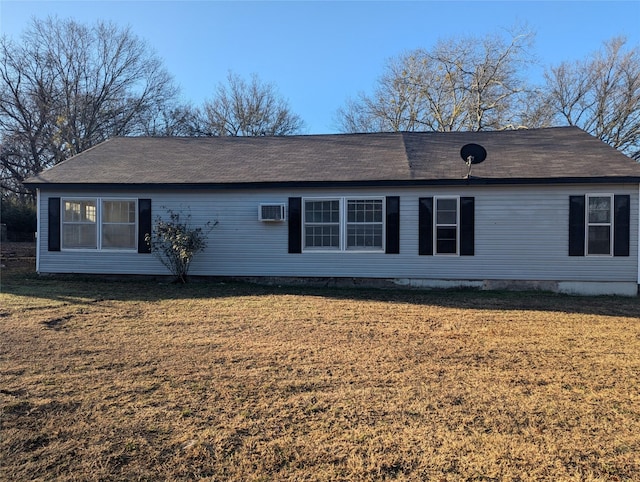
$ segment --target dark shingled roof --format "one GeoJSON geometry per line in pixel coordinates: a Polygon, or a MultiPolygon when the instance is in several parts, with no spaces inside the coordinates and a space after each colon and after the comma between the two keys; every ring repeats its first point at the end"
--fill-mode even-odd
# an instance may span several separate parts
{"type": "Polygon", "coordinates": [[[37,187],[60,184],[73,185],[117,184],[128,185],[233,185],[285,183],[346,183],[367,184],[380,182],[389,183],[459,183],[467,173],[467,168],[460,156],[460,148],[467,143],[476,143],[485,147],[488,153],[485,162],[472,166],[473,179],[482,182],[563,182],[595,179],[617,182],[640,182],[640,164],[576,127],[557,127],[542,129],[483,132],[338,134],[277,137],[222,137],[190,138],[124,137],[108,140],[29,179],[25,184],[37,187]]]}

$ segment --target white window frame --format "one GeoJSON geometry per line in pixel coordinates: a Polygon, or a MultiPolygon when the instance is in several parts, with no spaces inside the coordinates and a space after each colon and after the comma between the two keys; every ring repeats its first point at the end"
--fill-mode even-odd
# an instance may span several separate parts
{"type": "Polygon", "coordinates": [[[342,224],[342,205],[341,198],[337,197],[321,197],[315,198],[303,198],[302,203],[302,242],[303,250],[314,252],[334,252],[341,251],[343,246],[341,232],[342,234],[341,222],[342,224]],[[328,225],[334,225],[337,224],[339,232],[338,237],[338,246],[336,247],[311,246],[307,247],[306,242],[307,232],[307,228],[315,225],[319,226],[328,225]],[[339,203],[338,206],[339,218],[338,223],[319,222],[307,221],[306,218],[306,202],[334,202],[336,201],[339,203]]]}
{"type": "Polygon", "coordinates": [[[306,197],[302,198],[302,252],[327,253],[345,252],[352,253],[384,253],[386,242],[386,205],[384,196],[338,196],[316,197],[306,197]],[[352,223],[348,223],[348,201],[381,201],[382,207],[382,246],[373,248],[351,248],[347,247],[347,225],[352,223]],[[339,201],[339,247],[306,247],[306,230],[307,226],[306,213],[306,202],[320,201],[339,201]]]}
{"type": "Polygon", "coordinates": [[[351,198],[344,198],[344,249],[351,252],[378,252],[385,249],[385,203],[383,198],[357,197],[351,198]],[[348,230],[349,226],[357,226],[359,225],[379,225],[381,229],[381,243],[380,247],[376,246],[372,247],[361,247],[357,246],[351,247],[348,244],[348,230]],[[380,222],[370,221],[361,222],[355,221],[350,222],[348,219],[349,209],[349,202],[380,202],[381,208],[381,216],[382,218],[380,222]]]}
{"type": "Polygon", "coordinates": [[[93,252],[97,250],[99,245],[99,230],[98,226],[99,222],[99,206],[97,198],[89,197],[83,197],[80,196],[76,197],[61,198],[60,232],[60,244],[61,250],[80,251],[88,251],[93,252]],[[71,226],[74,225],[92,225],[95,229],[96,236],[95,247],[69,247],[65,246],[65,226],[71,226]],[[73,203],[75,202],[93,202],[95,209],[95,219],[92,223],[77,221],[66,221],[66,203],[73,203]]]}
{"type": "Polygon", "coordinates": [[[614,254],[614,193],[588,193],[585,197],[585,255],[592,257],[612,257],[614,254]],[[609,226],[609,253],[589,253],[589,228],[592,227],[603,226],[609,226]],[[589,215],[590,198],[609,198],[609,222],[607,223],[590,222],[589,215]]]}
{"type": "MultiPolygon", "coordinates": [[[[61,251],[76,251],[94,252],[98,251],[105,252],[137,252],[137,241],[139,234],[139,228],[138,199],[130,197],[92,197],[73,196],[61,198],[61,214],[60,218],[61,240],[61,251]],[[102,221],[103,215],[103,202],[120,201],[134,202],[135,224],[134,246],[124,248],[112,247],[102,247],[102,235],[103,225],[102,221]],[[74,224],[71,222],[65,222],[64,218],[65,214],[65,203],[75,201],[94,201],[96,208],[96,247],[86,248],[87,247],[77,248],[64,246],[64,224],[74,224]]],[[[120,225],[125,223],[116,223],[120,225]]]]}
{"type": "Polygon", "coordinates": [[[440,196],[434,196],[433,217],[433,252],[434,256],[460,256],[460,196],[451,196],[444,195],[440,196]],[[456,248],[454,253],[442,253],[438,252],[438,227],[455,227],[456,231],[456,248]],[[456,221],[455,225],[448,223],[438,223],[438,200],[456,200],[456,221]]]}
{"type": "Polygon", "coordinates": [[[129,198],[100,198],[100,222],[99,226],[100,242],[100,250],[109,251],[116,251],[120,252],[127,251],[137,251],[138,227],[139,222],[138,217],[138,210],[137,199],[129,198]],[[103,247],[103,242],[104,234],[103,229],[105,224],[114,225],[125,225],[129,226],[133,224],[134,230],[133,245],[130,247],[103,247]],[[133,223],[129,222],[125,223],[120,222],[118,223],[111,222],[107,223],[104,219],[104,204],[110,202],[128,202],[126,203],[134,202],[134,219],[133,223]]]}

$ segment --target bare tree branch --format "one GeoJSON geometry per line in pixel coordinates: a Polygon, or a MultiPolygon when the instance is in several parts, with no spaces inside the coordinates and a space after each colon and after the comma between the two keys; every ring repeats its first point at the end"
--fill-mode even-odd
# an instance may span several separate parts
{"type": "Polygon", "coordinates": [[[0,177],[3,189],[22,190],[20,183],[25,178],[114,136],[145,134],[152,114],[158,114],[177,94],[171,78],[159,61],[149,50],[147,45],[127,29],[122,29],[108,23],[99,22],[91,26],[68,20],[49,18],[45,20],[35,20],[17,44],[4,37],[0,41],[0,141],[3,145],[0,177]]]}
{"type": "Polygon", "coordinates": [[[593,54],[584,61],[564,62],[547,70],[545,75],[549,102],[555,112],[560,123],[578,126],[640,162],[640,46],[625,50],[626,38],[614,38],[604,43],[603,49],[593,54]]]}
{"type": "Polygon", "coordinates": [[[227,78],[227,84],[221,83],[217,86],[213,99],[205,103],[203,111],[204,117],[203,128],[206,135],[223,136],[281,136],[299,133],[305,125],[302,119],[291,111],[286,101],[277,94],[275,87],[271,84],[261,82],[256,75],[252,76],[251,80],[248,84],[239,76],[230,72],[227,78]]]}
{"type": "Polygon", "coordinates": [[[526,84],[519,76],[525,66],[531,62],[529,51],[532,33],[520,31],[506,40],[498,36],[487,36],[483,38],[467,38],[439,41],[432,50],[417,49],[390,60],[379,80],[373,95],[360,94],[356,100],[350,100],[336,113],[340,130],[347,132],[370,131],[430,131],[493,130],[517,127],[537,127],[548,124],[547,110],[532,102],[534,89],[526,84]]]}

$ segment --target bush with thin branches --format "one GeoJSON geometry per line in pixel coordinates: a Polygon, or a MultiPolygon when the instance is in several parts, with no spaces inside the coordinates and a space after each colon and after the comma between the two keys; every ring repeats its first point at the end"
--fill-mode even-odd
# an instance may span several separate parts
{"type": "Polygon", "coordinates": [[[209,221],[202,227],[191,227],[191,214],[183,215],[170,209],[166,211],[170,214],[168,220],[158,216],[155,221],[154,228],[151,234],[146,234],[145,239],[152,251],[175,277],[175,283],[184,283],[188,281],[187,275],[192,261],[195,255],[207,248],[207,236],[217,223],[209,221]]]}

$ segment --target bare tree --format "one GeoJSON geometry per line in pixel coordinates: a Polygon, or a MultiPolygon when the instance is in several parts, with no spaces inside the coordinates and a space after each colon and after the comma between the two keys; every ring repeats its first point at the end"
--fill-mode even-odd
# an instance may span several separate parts
{"type": "Polygon", "coordinates": [[[18,44],[5,37],[0,40],[0,137],[2,146],[0,179],[4,190],[20,190],[23,179],[113,136],[144,134],[150,113],[156,112],[177,94],[170,77],[157,57],[150,53],[148,47],[127,28],[123,29],[101,21],[90,27],[71,20],[48,19],[34,20],[18,44]]]}
{"type": "Polygon", "coordinates": [[[203,130],[205,135],[220,136],[281,136],[299,133],[304,126],[302,119],[292,112],[287,102],[279,96],[273,84],[261,82],[256,75],[252,76],[251,80],[248,84],[239,76],[230,72],[227,78],[227,84],[220,83],[212,100],[205,102],[203,110],[203,130]]]}
{"type": "Polygon", "coordinates": [[[622,38],[614,38],[604,43],[603,49],[593,54],[585,60],[573,62],[564,62],[546,72],[547,89],[550,104],[561,123],[578,126],[640,162],[640,46],[625,50],[626,40],[622,38]]]}
{"type": "Polygon", "coordinates": [[[148,112],[146,116],[143,116],[143,135],[148,136],[167,136],[196,137],[204,135],[203,120],[201,111],[197,108],[187,104],[167,104],[148,112]]]}
{"type": "Polygon", "coordinates": [[[55,151],[49,144],[56,118],[53,104],[56,96],[54,86],[55,78],[51,73],[45,71],[44,61],[33,61],[42,58],[42,53],[22,51],[3,37],[0,41],[0,180],[2,189],[22,194],[23,189],[21,183],[28,176],[39,172],[55,162],[55,151]]]}
{"type": "Polygon", "coordinates": [[[426,117],[427,104],[420,85],[424,69],[422,62],[417,56],[417,51],[388,60],[385,71],[379,79],[372,95],[360,93],[356,100],[348,100],[345,106],[338,110],[337,116],[340,129],[344,132],[365,132],[408,131],[423,130],[422,120],[426,117]]]}
{"type": "Polygon", "coordinates": [[[549,121],[544,110],[531,103],[533,90],[520,76],[531,59],[528,51],[533,35],[525,32],[514,34],[507,40],[499,36],[488,36],[479,39],[471,37],[454,40],[439,41],[432,50],[417,49],[390,60],[372,95],[360,94],[357,99],[348,101],[345,107],[338,111],[337,119],[341,130],[346,132],[369,131],[426,131],[492,130],[545,125],[549,121]]]}

